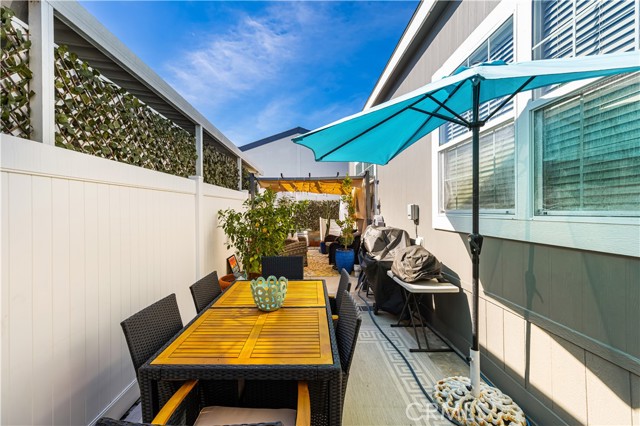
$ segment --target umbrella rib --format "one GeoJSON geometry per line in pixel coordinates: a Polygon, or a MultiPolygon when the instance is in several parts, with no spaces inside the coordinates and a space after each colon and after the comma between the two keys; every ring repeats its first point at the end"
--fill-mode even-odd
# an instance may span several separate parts
{"type": "MultiPolygon", "coordinates": [[[[428,94],[427,97],[443,108],[452,114],[460,120],[463,124],[460,124],[466,127],[470,127],[470,123],[462,117],[459,114],[452,110],[443,103],[434,98],[431,94],[428,94]]],[[[445,101],[446,102],[453,96],[462,85],[463,81],[458,85],[454,91],[449,95],[445,101]]]]}
{"type": "MultiPolygon", "coordinates": [[[[441,115],[435,112],[429,113],[431,112],[424,111],[416,107],[412,107],[412,109],[422,112],[428,115],[428,117],[422,124],[403,144],[398,151],[399,152],[403,151],[407,146],[407,145],[429,122],[434,116],[438,118],[458,124],[469,128],[469,123],[458,115],[458,114],[452,111],[442,103],[437,100],[428,93],[428,97],[438,104],[440,107],[444,108],[462,120],[462,121],[453,120],[452,118],[441,115]]],[[[455,88],[447,97],[447,98],[444,102],[446,103],[459,89],[463,85],[464,81],[461,81],[455,88]]]]}
{"type": "Polygon", "coordinates": [[[353,137],[319,157],[316,161],[322,161],[325,157],[329,155],[353,141],[390,120],[406,110],[411,108],[418,103],[425,99],[428,95],[422,95],[419,99],[407,106],[401,109],[395,113],[365,130],[357,135],[353,137]]]}
{"type": "Polygon", "coordinates": [[[531,76],[531,77],[515,91],[506,98],[484,121],[488,121],[499,111],[510,101],[515,97],[515,95],[519,93],[531,82],[535,79],[535,76],[531,76]]]}
{"type": "Polygon", "coordinates": [[[430,116],[429,119],[433,117],[436,117],[444,120],[450,122],[463,126],[468,128],[471,124],[465,121],[464,122],[457,120],[454,119],[435,112],[431,112],[415,107],[414,107],[409,108],[416,111],[430,116]]]}
{"type": "Polygon", "coordinates": [[[431,115],[441,119],[461,125],[465,127],[469,127],[471,125],[467,121],[455,112],[445,105],[457,92],[467,80],[463,80],[456,85],[455,89],[451,91],[445,100],[441,102],[436,99],[429,93],[426,94],[428,98],[432,100],[441,107],[445,109],[461,120],[462,121],[457,121],[443,115],[439,115],[437,112],[439,108],[432,112],[431,113],[417,108],[412,108],[423,113],[431,115]]]}

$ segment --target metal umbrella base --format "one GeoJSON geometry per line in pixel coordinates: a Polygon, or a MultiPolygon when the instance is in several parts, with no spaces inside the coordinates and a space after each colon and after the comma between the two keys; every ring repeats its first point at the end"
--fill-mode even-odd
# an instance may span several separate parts
{"type": "Polygon", "coordinates": [[[527,425],[524,413],[516,403],[508,396],[502,393],[499,389],[481,383],[479,394],[476,398],[471,391],[471,382],[469,378],[460,376],[455,376],[439,380],[434,387],[433,396],[434,401],[446,417],[461,425],[527,425]]]}

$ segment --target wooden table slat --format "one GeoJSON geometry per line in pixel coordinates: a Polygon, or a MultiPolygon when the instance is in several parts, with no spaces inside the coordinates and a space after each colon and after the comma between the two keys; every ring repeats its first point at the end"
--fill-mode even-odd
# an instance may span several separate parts
{"type": "Polygon", "coordinates": [[[290,364],[294,365],[309,364],[333,364],[326,308],[282,309],[269,313],[260,311],[256,308],[226,308],[224,309],[210,309],[205,312],[150,364],[152,365],[191,364],[290,364]],[[236,322],[228,318],[242,318],[236,322]]]}
{"type": "MultiPolygon", "coordinates": [[[[319,280],[311,280],[307,281],[297,280],[291,280],[288,282],[287,293],[283,307],[322,307],[326,306],[324,294],[323,282],[319,280]]],[[[224,292],[216,302],[212,306],[212,308],[247,307],[255,307],[255,303],[250,288],[250,281],[238,281],[224,292]]]]}

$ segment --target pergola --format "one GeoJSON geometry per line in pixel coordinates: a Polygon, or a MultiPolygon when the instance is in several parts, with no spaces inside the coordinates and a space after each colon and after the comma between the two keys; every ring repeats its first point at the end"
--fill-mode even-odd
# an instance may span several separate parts
{"type": "MultiPolygon", "coordinates": [[[[322,194],[345,195],[342,189],[342,182],[346,176],[324,177],[257,177],[253,173],[250,177],[251,182],[250,186],[251,196],[254,196],[256,185],[265,189],[270,189],[275,192],[302,192],[322,194]]],[[[365,223],[368,225],[371,221],[371,217],[368,206],[369,194],[369,173],[367,170],[364,175],[351,177],[353,187],[363,189],[365,202],[365,223]]]]}

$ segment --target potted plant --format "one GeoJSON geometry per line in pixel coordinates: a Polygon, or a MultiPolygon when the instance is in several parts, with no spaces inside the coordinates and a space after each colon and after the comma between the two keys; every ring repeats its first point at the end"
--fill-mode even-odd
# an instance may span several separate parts
{"type": "Polygon", "coordinates": [[[256,194],[254,198],[246,200],[243,204],[244,210],[236,211],[232,209],[220,210],[218,214],[219,225],[224,231],[227,237],[226,245],[227,249],[234,248],[238,257],[244,268],[250,276],[259,276],[261,272],[261,260],[263,256],[275,256],[282,253],[287,235],[295,230],[297,211],[302,207],[300,203],[285,199],[278,199],[275,192],[268,189],[261,194],[256,194]]]}
{"type": "Polygon", "coordinates": [[[336,222],[341,228],[340,244],[344,247],[337,249],[335,262],[338,271],[344,268],[349,274],[353,270],[355,254],[354,250],[350,247],[354,241],[355,211],[352,181],[348,174],[342,182],[342,193],[341,200],[346,205],[347,211],[344,220],[337,220],[336,222]]]}

